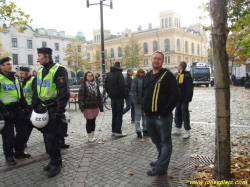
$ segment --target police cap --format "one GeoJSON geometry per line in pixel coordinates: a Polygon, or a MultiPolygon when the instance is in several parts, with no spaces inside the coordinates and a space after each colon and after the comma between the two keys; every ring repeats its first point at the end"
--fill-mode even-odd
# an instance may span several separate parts
{"type": "Polygon", "coordinates": [[[48,54],[52,55],[52,49],[50,48],[37,48],[38,53],[48,54]]]}
{"type": "Polygon", "coordinates": [[[20,67],[20,71],[23,71],[30,72],[30,68],[28,67],[20,67]]]}
{"type": "Polygon", "coordinates": [[[5,57],[0,60],[0,64],[1,66],[4,62],[11,61],[11,58],[9,57],[5,57]]]}

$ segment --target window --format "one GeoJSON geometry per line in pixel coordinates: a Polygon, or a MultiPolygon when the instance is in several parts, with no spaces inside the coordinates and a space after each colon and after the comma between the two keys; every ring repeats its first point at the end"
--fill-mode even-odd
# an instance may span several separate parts
{"type": "Polygon", "coordinates": [[[194,53],[194,43],[192,43],[191,46],[191,51],[193,55],[194,53]]]}
{"type": "Polygon", "coordinates": [[[87,59],[90,60],[90,53],[87,53],[87,59]]]}
{"type": "Polygon", "coordinates": [[[122,48],[120,47],[118,47],[118,57],[122,57],[122,48]]]}
{"type": "Polygon", "coordinates": [[[198,43],[197,48],[197,55],[200,55],[200,47],[198,43]]]}
{"type": "Polygon", "coordinates": [[[13,65],[18,65],[18,54],[12,54],[12,59],[13,65]]]}
{"type": "Polygon", "coordinates": [[[170,43],[169,39],[166,39],[165,42],[165,52],[169,52],[170,50],[170,43]]]}
{"type": "Polygon", "coordinates": [[[185,60],[186,63],[188,63],[188,57],[186,57],[185,60]]]}
{"type": "Polygon", "coordinates": [[[203,50],[203,56],[206,56],[206,47],[204,45],[203,50]]]}
{"type": "Polygon", "coordinates": [[[162,19],[162,28],[166,27],[164,25],[164,19],[162,19]]]}
{"type": "Polygon", "coordinates": [[[148,54],[148,44],[146,43],[143,44],[144,48],[144,54],[148,54]]]}
{"type": "Polygon", "coordinates": [[[32,49],[32,40],[27,40],[27,47],[28,49],[32,49]]]}
{"type": "Polygon", "coordinates": [[[177,62],[178,64],[181,60],[181,57],[179,55],[177,58],[177,62]]]}
{"type": "Polygon", "coordinates": [[[28,55],[28,65],[33,65],[33,55],[28,55]]]}
{"type": "Polygon", "coordinates": [[[195,62],[195,58],[192,58],[192,62],[195,62]]]}
{"type": "Polygon", "coordinates": [[[144,59],[144,65],[148,65],[148,59],[144,59]]]}
{"type": "Polygon", "coordinates": [[[170,63],[170,56],[165,56],[165,63],[168,64],[170,63]]]}
{"type": "Polygon", "coordinates": [[[55,57],[55,61],[56,63],[60,63],[60,62],[59,58],[60,60],[59,55],[58,55],[56,56],[55,57]]]}
{"type": "Polygon", "coordinates": [[[111,58],[114,58],[114,50],[115,49],[111,48],[111,58]]]}
{"type": "Polygon", "coordinates": [[[165,26],[168,27],[168,18],[166,18],[165,21],[165,26]]]}
{"type": "Polygon", "coordinates": [[[12,38],[12,47],[17,47],[17,38],[12,38]]]}
{"type": "Polygon", "coordinates": [[[172,24],[172,17],[170,17],[169,20],[169,25],[171,28],[172,24]]]}
{"type": "Polygon", "coordinates": [[[155,41],[153,43],[153,51],[157,51],[158,49],[158,43],[159,42],[155,41]]]}
{"type": "Polygon", "coordinates": [[[168,63],[172,63],[170,61],[170,56],[168,56],[168,63]]]}
{"type": "Polygon", "coordinates": [[[210,73],[210,72],[209,68],[194,68],[194,73],[198,73],[196,74],[201,73],[210,73]]]}
{"type": "Polygon", "coordinates": [[[188,53],[188,42],[186,40],[185,45],[185,53],[188,53]]]}
{"type": "Polygon", "coordinates": [[[180,39],[177,39],[177,51],[180,51],[180,39]]]}
{"type": "Polygon", "coordinates": [[[126,39],[128,36],[127,32],[125,35],[126,39]]]}
{"type": "Polygon", "coordinates": [[[78,52],[81,52],[81,45],[78,45],[78,52]]]}
{"type": "Polygon", "coordinates": [[[47,42],[46,41],[42,41],[42,47],[47,47],[47,42]]]}
{"type": "Polygon", "coordinates": [[[59,43],[55,43],[55,51],[59,51],[59,43]]]}
{"type": "Polygon", "coordinates": [[[200,59],[197,59],[197,62],[200,62],[200,59]]]}

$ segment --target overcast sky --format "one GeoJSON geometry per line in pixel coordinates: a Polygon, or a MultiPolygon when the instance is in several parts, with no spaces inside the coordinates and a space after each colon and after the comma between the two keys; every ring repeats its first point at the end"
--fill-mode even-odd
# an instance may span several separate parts
{"type": "MultiPolygon", "coordinates": [[[[32,19],[35,20],[29,25],[35,28],[55,29],[58,31],[64,31],[68,34],[74,36],[76,35],[78,31],[82,31],[88,40],[93,40],[93,29],[100,29],[100,6],[98,5],[86,7],[86,0],[10,0],[13,2],[27,14],[30,14],[32,19]]],[[[198,16],[201,15],[201,11],[197,9],[197,6],[203,2],[209,0],[113,0],[113,10],[106,6],[103,7],[104,16],[104,29],[110,29],[112,34],[116,34],[125,30],[126,27],[135,32],[140,24],[143,30],[144,29],[148,28],[148,24],[151,23],[153,27],[159,27],[159,13],[164,11],[175,10],[182,14],[182,26],[188,27],[191,24],[199,22],[198,16]]],[[[89,0],[90,4],[94,3],[98,3],[101,1],[95,0],[89,0]]],[[[201,22],[208,24],[210,23],[209,19],[201,22]]],[[[107,0],[103,3],[109,4],[111,0],[107,0]]]]}

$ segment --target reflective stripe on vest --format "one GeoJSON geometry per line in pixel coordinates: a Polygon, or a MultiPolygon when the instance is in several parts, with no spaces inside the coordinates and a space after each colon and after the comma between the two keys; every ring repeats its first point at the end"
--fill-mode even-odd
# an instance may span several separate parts
{"type": "Polygon", "coordinates": [[[155,85],[154,92],[153,91],[152,106],[152,112],[157,112],[158,109],[157,106],[158,99],[160,87],[161,86],[161,82],[163,78],[167,72],[167,70],[159,79],[155,85]]]}
{"type": "Polygon", "coordinates": [[[58,90],[56,86],[56,83],[54,83],[54,76],[57,71],[59,67],[64,67],[59,64],[55,64],[49,71],[49,72],[42,80],[42,74],[43,68],[42,68],[38,71],[37,78],[37,89],[38,97],[43,101],[52,99],[57,97],[58,93],[58,90]]]}
{"type": "Polygon", "coordinates": [[[33,79],[36,77],[31,77],[26,83],[26,84],[23,88],[23,83],[21,83],[22,91],[23,89],[23,94],[25,98],[28,105],[31,105],[33,93],[32,85],[33,79]]]}
{"type": "Polygon", "coordinates": [[[18,102],[21,97],[20,86],[17,79],[15,77],[15,83],[13,82],[9,79],[3,75],[0,75],[0,80],[1,84],[0,91],[0,100],[6,105],[14,102],[18,102]]]}

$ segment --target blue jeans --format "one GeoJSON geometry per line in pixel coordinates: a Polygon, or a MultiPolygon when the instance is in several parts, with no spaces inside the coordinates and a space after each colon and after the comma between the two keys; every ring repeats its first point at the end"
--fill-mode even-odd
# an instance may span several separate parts
{"type": "Polygon", "coordinates": [[[122,133],[121,129],[122,125],[123,109],[124,105],[124,99],[114,100],[111,99],[112,116],[112,131],[113,133],[117,133],[121,134],[122,133]]]}
{"type": "Polygon", "coordinates": [[[129,95],[125,98],[126,104],[126,106],[123,110],[123,115],[130,110],[131,107],[131,121],[135,121],[135,118],[134,105],[131,100],[131,96],[129,95]]]}
{"type": "Polygon", "coordinates": [[[168,166],[170,161],[172,150],[172,145],[171,132],[173,119],[173,115],[174,114],[170,113],[165,117],[161,117],[159,120],[159,116],[145,116],[145,121],[147,128],[147,130],[151,138],[151,139],[156,146],[158,153],[158,159],[157,159],[155,168],[161,171],[166,172],[167,172],[168,166]]]}
{"type": "Polygon", "coordinates": [[[136,132],[141,132],[147,130],[145,123],[145,116],[143,115],[143,111],[141,110],[141,106],[139,103],[138,105],[134,105],[135,111],[135,132],[138,133],[136,132]],[[140,127],[140,122],[142,118],[142,131],[140,127]]]}
{"type": "Polygon", "coordinates": [[[175,115],[175,123],[177,128],[181,128],[182,126],[182,119],[184,122],[184,126],[185,130],[189,130],[191,129],[190,125],[190,121],[189,106],[189,102],[181,101],[179,101],[176,106],[175,115]]]}

